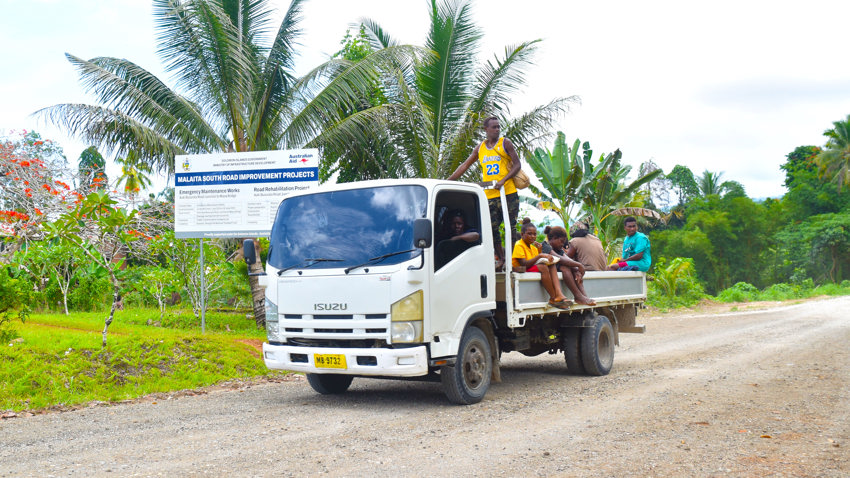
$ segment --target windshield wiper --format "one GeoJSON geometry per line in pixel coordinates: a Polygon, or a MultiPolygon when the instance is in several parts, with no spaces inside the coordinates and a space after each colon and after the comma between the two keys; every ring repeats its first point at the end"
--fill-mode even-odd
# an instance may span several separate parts
{"type": "Polygon", "coordinates": [[[280,276],[284,272],[298,267],[307,262],[311,262],[310,263],[300,268],[306,268],[318,263],[323,262],[340,262],[344,260],[342,259],[314,258],[307,258],[296,264],[289,266],[278,271],[277,275],[280,276]]]}
{"type": "Polygon", "coordinates": [[[393,256],[411,252],[418,250],[416,249],[412,249],[408,250],[398,251],[374,257],[370,259],[363,263],[353,266],[349,267],[344,270],[345,274],[348,274],[352,270],[368,265],[372,264],[374,262],[378,262],[382,260],[393,256]]]}

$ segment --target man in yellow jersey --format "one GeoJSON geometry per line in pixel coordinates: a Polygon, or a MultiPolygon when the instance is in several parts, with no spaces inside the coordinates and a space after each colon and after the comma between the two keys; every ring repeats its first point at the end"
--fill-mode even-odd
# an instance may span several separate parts
{"type": "Polygon", "coordinates": [[[459,166],[448,179],[455,180],[461,177],[475,161],[479,161],[484,181],[496,181],[494,188],[485,190],[489,205],[495,250],[499,258],[498,269],[504,264],[505,258],[504,246],[500,238],[499,227],[502,222],[502,211],[499,190],[504,186],[508,208],[512,244],[518,240],[516,228],[516,223],[519,210],[519,201],[517,191],[512,178],[521,168],[521,163],[515,148],[511,141],[505,137],[500,137],[500,125],[498,117],[492,116],[485,119],[483,123],[486,134],[486,139],[474,149],[466,161],[459,166]]]}

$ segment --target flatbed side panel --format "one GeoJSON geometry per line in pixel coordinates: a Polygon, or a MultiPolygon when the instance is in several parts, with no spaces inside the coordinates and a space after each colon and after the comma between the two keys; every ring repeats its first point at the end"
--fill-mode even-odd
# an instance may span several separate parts
{"type": "MultiPolygon", "coordinates": [[[[641,272],[595,271],[586,273],[584,280],[585,289],[589,296],[595,300],[597,304],[594,308],[643,303],[646,299],[646,288],[645,275],[641,272]]],[[[549,297],[542,285],[539,273],[513,273],[511,279],[514,292],[514,303],[510,308],[508,324],[511,327],[522,327],[527,316],[556,312],[560,310],[547,305],[549,297]]],[[[497,301],[505,301],[505,273],[497,274],[497,301]]],[[[569,309],[570,311],[586,309],[590,307],[574,304],[569,309]]],[[[572,293],[562,284],[562,291],[569,298],[573,298],[572,293]]]]}

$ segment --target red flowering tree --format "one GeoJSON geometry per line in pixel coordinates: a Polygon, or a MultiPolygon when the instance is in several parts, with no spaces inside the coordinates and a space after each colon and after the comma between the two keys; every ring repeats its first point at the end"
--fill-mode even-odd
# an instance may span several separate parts
{"type": "Polygon", "coordinates": [[[6,236],[14,236],[25,241],[42,238],[40,224],[74,207],[74,203],[82,199],[69,184],[73,182],[66,168],[66,162],[61,147],[47,139],[42,139],[38,133],[25,131],[14,136],[0,139],[0,233],[6,236]]]}

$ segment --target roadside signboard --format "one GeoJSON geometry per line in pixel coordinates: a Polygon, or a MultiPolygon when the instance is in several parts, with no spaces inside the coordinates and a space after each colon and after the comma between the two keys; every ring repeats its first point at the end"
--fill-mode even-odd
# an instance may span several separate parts
{"type": "Polygon", "coordinates": [[[290,193],[318,186],[318,149],[300,149],[299,150],[265,151],[176,156],[175,193],[175,237],[180,238],[210,238],[223,237],[232,238],[269,236],[280,201],[290,193]]]}

